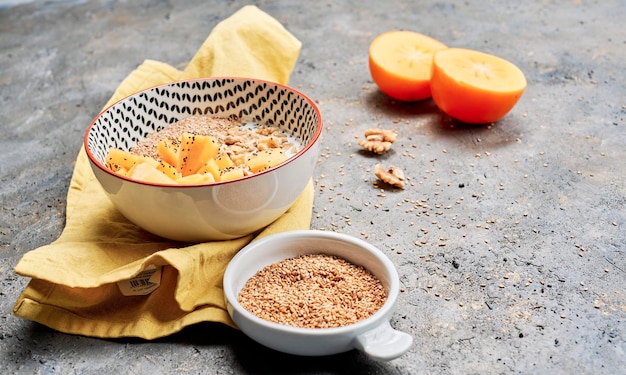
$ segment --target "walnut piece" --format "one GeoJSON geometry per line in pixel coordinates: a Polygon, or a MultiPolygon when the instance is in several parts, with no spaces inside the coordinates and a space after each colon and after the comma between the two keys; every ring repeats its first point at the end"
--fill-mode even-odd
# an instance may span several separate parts
{"type": "Polygon", "coordinates": [[[404,189],[405,185],[405,179],[403,171],[399,168],[395,166],[391,165],[386,170],[381,164],[377,164],[374,171],[375,175],[382,181],[388,184],[404,189]]]}
{"type": "Polygon", "coordinates": [[[392,143],[396,141],[397,135],[396,133],[390,130],[375,128],[373,129],[369,129],[365,131],[365,137],[369,139],[370,137],[374,138],[379,139],[382,141],[387,141],[392,143]]]}
{"type": "Polygon", "coordinates": [[[358,144],[365,149],[371,152],[378,154],[382,154],[389,150],[392,144],[397,138],[397,134],[392,131],[384,129],[375,128],[373,129],[369,129],[365,131],[366,140],[359,140],[358,144]]]}

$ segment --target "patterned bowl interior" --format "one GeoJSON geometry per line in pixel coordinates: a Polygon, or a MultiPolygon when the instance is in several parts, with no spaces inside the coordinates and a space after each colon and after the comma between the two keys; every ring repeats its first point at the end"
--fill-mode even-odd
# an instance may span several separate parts
{"type": "Polygon", "coordinates": [[[162,129],[166,126],[192,115],[209,114],[278,127],[300,141],[305,150],[321,133],[321,116],[316,106],[309,98],[290,88],[265,81],[233,78],[217,78],[196,80],[182,81],[156,87],[137,93],[114,104],[98,116],[92,124],[86,136],[86,145],[89,152],[100,164],[104,165],[106,155],[111,147],[129,150],[148,134],[162,129]]]}

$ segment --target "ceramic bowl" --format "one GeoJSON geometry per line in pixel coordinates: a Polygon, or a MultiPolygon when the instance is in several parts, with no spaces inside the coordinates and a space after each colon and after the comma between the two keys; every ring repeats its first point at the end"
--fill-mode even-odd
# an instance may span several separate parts
{"type": "Polygon", "coordinates": [[[386,361],[399,357],[407,351],[412,344],[412,335],[395,330],[390,326],[390,319],[393,314],[399,292],[399,278],[393,263],[378,249],[365,241],[346,235],[333,232],[310,230],[301,230],[279,233],[256,240],[241,250],[230,262],[225,272],[223,282],[228,311],[233,320],[243,333],[264,346],[286,353],[305,356],[319,356],[335,354],[355,349],[360,350],[375,360],[386,361]],[[320,253],[339,256],[354,264],[363,266],[381,281],[387,294],[387,300],[379,310],[371,316],[354,324],[331,328],[303,328],[275,323],[260,318],[248,311],[239,303],[237,298],[239,293],[249,278],[268,265],[303,254],[318,254],[320,253]]]}
{"type": "Polygon", "coordinates": [[[272,223],[290,207],[304,190],[312,175],[319,153],[319,142],[323,126],[320,111],[314,102],[305,95],[289,87],[265,81],[240,78],[209,78],[182,81],[151,88],[128,97],[107,108],[92,121],[84,137],[84,145],[93,172],[111,201],[127,219],[146,230],[168,239],[191,242],[232,239],[250,234],[272,223]],[[234,180],[200,185],[164,185],[135,181],[112,172],[105,165],[106,154],[111,147],[129,150],[149,133],[159,130],[169,124],[195,114],[210,114],[279,127],[297,139],[302,145],[301,149],[286,161],[268,170],[234,180]]]}

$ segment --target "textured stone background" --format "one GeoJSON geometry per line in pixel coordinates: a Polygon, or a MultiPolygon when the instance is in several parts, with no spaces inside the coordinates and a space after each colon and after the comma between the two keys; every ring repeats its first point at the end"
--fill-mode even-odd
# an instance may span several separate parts
{"type": "Polygon", "coordinates": [[[313,97],[320,105],[326,124],[323,149],[315,175],[316,191],[313,227],[361,236],[382,249],[397,266],[404,289],[391,325],[414,335],[414,345],[408,354],[388,363],[375,363],[357,351],[321,358],[299,358],[267,350],[234,330],[214,324],[201,324],[152,343],[129,339],[101,340],[62,334],[12,315],[13,303],[28,281],[12,272],[23,253],[55,240],[63,229],[67,188],[85,129],[122,79],[145,59],[157,59],[182,69],[216,24],[246,4],[239,1],[60,1],[0,2],[0,330],[0,360],[7,373],[262,373],[266,372],[396,374],[437,373],[484,373],[615,374],[626,367],[625,321],[626,315],[626,151],[625,114],[626,6],[623,1],[387,1],[253,2],[285,25],[304,45],[290,84],[313,97]],[[492,126],[462,126],[441,115],[431,101],[402,105],[382,95],[371,81],[367,66],[368,45],[377,34],[392,29],[408,29],[428,34],[451,46],[477,49],[511,60],[526,73],[529,85],[520,102],[507,117],[492,126]],[[356,140],[371,127],[395,128],[400,136],[392,151],[381,158],[361,153],[356,140]],[[375,188],[372,170],[376,163],[399,165],[411,180],[406,190],[375,188]]]}

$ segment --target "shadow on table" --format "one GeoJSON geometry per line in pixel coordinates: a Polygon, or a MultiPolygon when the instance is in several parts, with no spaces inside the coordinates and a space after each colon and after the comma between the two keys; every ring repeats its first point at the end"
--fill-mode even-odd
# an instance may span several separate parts
{"type": "Polygon", "coordinates": [[[154,340],[146,340],[135,338],[101,339],[64,334],[34,322],[27,322],[14,335],[19,338],[20,344],[14,346],[10,354],[10,361],[19,368],[47,368],[46,358],[54,358],[53,362],[58,361],[66,361],[70,364],[76,358],[94,358],[94,355],[106,355],[107,351],[119,355],[120,347],[140,355],[144,346],[150,347],[145,349],[153,357],[162,357],[165,361],[165,353],[180,350],[195,349],[200,356],[206,356],[199,361],[211,363],[210,356],[216,349],[231,358],[227,362],[232,364],[230,370],[236,373],[271,374],[356,374],[393,373],[395,367],[390,363],[376,362],[357,350],[329,356],[317,357],[309,357],[286,354],[264,347],[246,336],[240,331],[219,323],[201,323],[187,327],[174,335],[154,340]],[[32,363],[35,358],[39,358],[38,363],[32,363]]]}
{"type": "Polygon", "coordinates": [[[363,106],[375,117],[393,120],[393,126],[401,130],[404,135],[412,138],[423,137],[444,140],[452,146],[462,147],[474,153],[477,149],[493,150],[517,142],[523,135],[519,127],[520,118],[512,112],[499,121],[491,124],[468,124],[452,119],[441,111],[431,99],[414,102],[402,102],[392,99],[379,91],[375,90],[364,94],[362,98],[363,106]]]}
{"type": "Polygon", "coordinates": [[[387,364],[374,361],[362,353],[356,350],[329,356],[315,357],[299,356],[282,353],[271,349],[257,343],[246,336],[240,331],[221,324],[209,323],[203,323],[185,329],[179,333],[163,340],[183,344],[190,344],[200,347],[207,347],[212,345],[225,346],[229,347],[233,356],[237,360],[237,364],[244,373],[266,373],[279,374],[283,373],[296,374],[317,374],[321,373],[352,374],[389,373],[387,364]]]}

